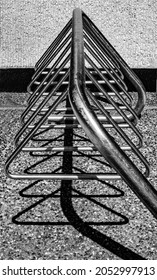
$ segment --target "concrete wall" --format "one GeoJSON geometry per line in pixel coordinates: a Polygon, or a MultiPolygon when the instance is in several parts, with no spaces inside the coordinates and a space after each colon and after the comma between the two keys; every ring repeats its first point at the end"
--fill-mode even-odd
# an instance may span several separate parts
{"type": "Polygon", "coordinates": [[[156,39],[156,25],[157,9],[156,0],[70,0],[1,0],[2,5],[1,10],[1,49],[0,68],[11,67],[33,67],[35,63],[65,25],[72,15],[72,10],[76,7],[80,7],[89,16],[126,61],[131,67],[138,68],[157,68],[156,39]]]}

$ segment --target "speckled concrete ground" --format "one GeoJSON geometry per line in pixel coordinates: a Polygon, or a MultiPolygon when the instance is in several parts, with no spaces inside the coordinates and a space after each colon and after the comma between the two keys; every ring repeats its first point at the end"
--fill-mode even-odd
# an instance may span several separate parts
{"type": "Polygon", "coordinates": [[[81,8],[91,19],[103,33],[109,41],[116,49],[124,59],[128,63],[130,67],[137,68],[154,68],[157,66],[156,47],[156,21],[157,9],[155,0],[131,0],[133,1],[125,0],[75,0],[48,0],[50,1],[42,0],[35,1],[25,0],[1,0],[1,17],[0,21],[1,27],[1,52],[0,67],[32,67],[59,33],[71,17],[73,9],[77,7],[81,8]]]}
{"type": "MultiPolygon", "coordinates": [[[[1,151],[0,164],[0,172],[1,176],[0,187],[1,218],[0,231],[1,238],[0,245],[0,259],[119,259],[119,257],[104,248],[91,240],[83,236],[70,225],[59,226],[45,225],[41,226],[35,225],[17,225],[11,222],[12,216],[39,200],[39,198],[19,197],[19,191],[28,186],[30,182],[13,180],[7,178],[4,172],[4,164],[9,154],[13,151],[14,147],[13,139],[20,127],[19,119],[24,107],[27,94],[21,94],[1,93],[0,98],[1,102],[0,107],[0,124],[1,130],[0,147],[1,151]],[[15,110],[16,104],[20,107],[15,110]]],[[[87,194],[98,195],[103,195],[94,199],[103,206],[106,206],[120,213],[129,219],[129,223],[118,225],[94,225],[93,227],[105,235],[109,236],[114,240],[118,242],[144,258],[151,259],[157,259],[157,222],[149,212],[127,186],[119,180],[116,184],[117,189],[109,185],[105,185],[100,182],[92,181],[82,182],[78,180],[73,183],[73,189],[87,194]],[[116,194],[122,194],[123,190],[125,194],[119,196],[116,194]],[[107,193],[111,197],[104,197],[107,193]]],[[[150,164],[151,170],[149,180],[157,190],[157,165],[156,161],[157,155],[157,123],[156,93],[147,94],[147,105],[137,126],[141,130],[144,137],[144,144],[141,150],[144,155],[150,164]]],[[[117,221],[122,220],[122,217],[116,215],[97,204],[85,198],[74,198],[73,201],[76,212],[86,221],[117,221]]],[[[18,219],[38,221],[56,221],[61,220],[67,222],[62,212],[58,198],[52,199],[49,198],[29,211],[18,219]]],[[[53,190],[59,189],[59,183],[50,181],[44,181],[36,184],[26,191],[27,194],[47,194],[53,190]]],[[[82,159],[81,163],[76,160],[78,166],[93,172],[93,166],[86,159],[82,159]]],[[[13,168],[16,168],[16,164],[13,168]]]]}

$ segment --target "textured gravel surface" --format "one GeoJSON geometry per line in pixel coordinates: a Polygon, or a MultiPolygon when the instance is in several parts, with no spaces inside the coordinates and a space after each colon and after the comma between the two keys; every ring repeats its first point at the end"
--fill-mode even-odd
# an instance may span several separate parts
{"type": "Polygon", "coordinates": [[[157,9],[155,0],[131,0],[133,1],[125,0],[75,0],[48,0],[50,1],[42,0],[35,1],[25,0],[1,0],[1,17],[0,21],[1,27],[1,67],[28,67],[33,66],[47,48],[52,42],[72,16],[73,9],[77,7],[81,8],[91,19],[131,67],[146,67],[154,68],[157,66],[156,47],[156,21],[157,9]]]}
{"type": "MultiPolygon", "coordinates": [[[[11,107],[12,109],[15,105],[16,108],[18,105],[23,108],[23,106],[26,106],[27,104],[27,99],[29,96],[29,94],[27,93],[15,93],[17,92],[12,93],[4,92],[0,92],[0,108],[3,109],[2,107],[4,106],[4,110],[7,107],[11,107]]],[[[147,106],[156,106],[157,102],[157,96],[155,92],[150,92],[147,94],[147,98],[146,107],[147,109],[147,106]]],[[[132,94],[133,96],[133,93],[132,94]]]]}
{"type": "MultiPolygon", "coordinates": [[[[0,185],[1,220],[0,227],[0,259],[120,259],[117,255],[112,253],[83,235],[73,228],[73,226],[66,224],[67,220],[63,214],[60,205],[59,196],[55,198],[46,196],[52,192],[58,190],[57,194],[59,195],[60,182],[55,181],[29,182],[25,180],[20,181],[7,178],[4,172],[4,164],[8,156],[13,151],[14,147],[13,139],[20,127],[19,118],[23,110],[21,109],[15,110],[10,107],[17,103],[21,105],[25,104],[26,94],[1,94],[0,127],[1,131],[0,146],[1,153],[0,162],[0,174],[1,178],[0,185]],[[33,204],[34,207],[21,215],[18,219],[19,221],[48,222],[54,223],[61,222],[65,222],[65,225],[18,225],[12,223],[12,217],[16,214],[33,204]],[[35,205],[35,203],[41,199],[44,194],[46,199],[35,205]],[[25,189],[22,194],[28,197],[20,197],[19,192],[25,189]],[[29,197],[29,195],[34,195],[34,197],[29,197]],[[9,108],[11,109],[5,109],[5,106],[9,108]]],[[[74,209],[83,221],[91,223],[100,223],[90,226],[121,244],[144,258],[152,260],[157,258],[157,222],[145,207],[127,186],[120,180],[113,184],[106,184],[96,181],[87,181],[75,180],[73,183],[74,195],[78,194],[75,191],[82,193],[84,197],[73,197],[73,201],[74,209]],[[123,223],[125,216],[129,220],[126,224],[123,223]],[[86,196],[91,195],[90,199],[86,196]],[[113,225],[109,224],[113,221],[113,225]]],[[[153,109],[145,109],[139,122],[138,126],[144,137],[144,144],[141,150],[143,154],[150,164],[151,170],[149,180],[157,190],[157,136],[157,109],[153,109]]],[[[80,158],[75,157],[73,163],[76,167],[89,172],[103,171],[103,165],[92,159],[86,157],[80,158]]],[[[25,165],[30,163],[29,155],[23,155],[12,165],[12,171],[25,169],[25,165]]],[[[42,165],[38,165],[38,170],[52,170],[60,165],[60,157],[47,161],[42,165]]],[[[147,102],[147,106],[155,106],[155,94],[148,94],[147,102]]],[[[31,163],[35,162],[34,158],[31,163]]]]}

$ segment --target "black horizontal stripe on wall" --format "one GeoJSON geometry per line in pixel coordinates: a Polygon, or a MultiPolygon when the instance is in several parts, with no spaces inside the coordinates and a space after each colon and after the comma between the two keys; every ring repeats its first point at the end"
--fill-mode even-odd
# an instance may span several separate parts
{"type": "MultiPolygon", "coordinates": [[[[3,92],[25,92],[27,91],[27,87],[29,83],[31,80],[31,78],[34,73],[34,69],[32,68],[7,68],[5,69],[0,69],[0,91],[3,92]]],[[[142,82],[144,85],[147,92],[154,92],[156,91],[156,87],[157,69],[143,68],[135,68],[131,69],[133,70],[142,82]]],[[[134,87],[132,86],[131,82],[126,79],[125,81],[126,81],[129,91],[134,91],[134,87]]]]}

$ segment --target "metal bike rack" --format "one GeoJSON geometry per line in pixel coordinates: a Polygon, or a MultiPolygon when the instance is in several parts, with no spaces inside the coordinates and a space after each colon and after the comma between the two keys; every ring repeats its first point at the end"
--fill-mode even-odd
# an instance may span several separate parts
{"type": "Polygon", "coordinates": [[[73,180],[77,179],[84,180],[92,180],[99,179],[108,181],[123,179],[156,218],[157,218],[157,193],[146,177],[149,176],[149,164],[139,150],[142,146],[142,136],[136,127],[137,122],[145,105],[145,90],[142,84],[138,78],[88,17],[78,8],[74,10],[72,18],[36,64],[34,74],[28,88],[30,94],[27,107],[21,115],[21,122],[22,126],[15,138],[15,149],[6,162],[6,173],[11,179],[44,180],[48,179],[57,180],[73,180]],[[78,168],[74,168],[76,172],[68,173],[61,167],[49,173],[39,172],[23,172],[19,173],[13,172],[11,167],[18,156],[22,153],[30,153],[30,155],[38,155],[41,153],[54,153],[54,157],[58,155],[62,156],[67,151],[80,155],[81,153],[94,154],[102,156],[110,167],[110,171],[99,173],[81,173],[78,168]],[[68,131],[76,136],[78,130],[83,131],[87,136],[79,136],[80,142],[88,137],[89,141],[89,146],[75,145],[71,144],[66,146],[62,145],[56,146],[52,145],[54,141],[57,141],[57,137],[53,137],[53,130],[61,131],[58,138],[64,136],[64,132],[68,131]],[[137,93],[135,100],[129,92],[127,85],[126,78],[132,83],[137,93]],[[46,141],[41,145],[43,134],[48,131],[53,141],[46,141]],[[131,158],[135,158],[141,163],[142,169],[138,168],[131,158]]]}

